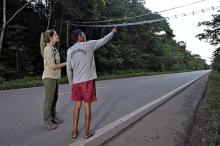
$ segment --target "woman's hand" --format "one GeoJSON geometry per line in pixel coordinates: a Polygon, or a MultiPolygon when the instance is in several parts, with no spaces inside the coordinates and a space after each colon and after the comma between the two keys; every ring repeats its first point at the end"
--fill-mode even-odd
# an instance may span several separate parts
{"type": "Polygon", "coordinates": [[[66,66],[66,62],[63,63],[57,64],[56,64],[52,67],[50,68],[54,70],[60,69],[66,66]]]}

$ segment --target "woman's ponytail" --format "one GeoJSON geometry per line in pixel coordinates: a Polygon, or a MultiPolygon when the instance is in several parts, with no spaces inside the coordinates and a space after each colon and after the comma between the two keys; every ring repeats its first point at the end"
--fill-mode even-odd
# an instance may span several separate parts
{"type": "Polygon", "coordinates": [[[42,33],[41,34],[40,43],[40,47],[41,55],[43,56],[44,49],[46,46],[47,42],[46,41],[45,32],[44,32],[42,33]]]}
{"type": "Polygon", "coordinates": [[[51,37],[54,35],[55,31],[54,29],[49,29],[51,30],[46,30],[46,31],[41,33],[40,44],[41,54],[43,57],[43,53],[45,48],[48,42],[49,44],[50,40],[50,36],[51,37]]]}

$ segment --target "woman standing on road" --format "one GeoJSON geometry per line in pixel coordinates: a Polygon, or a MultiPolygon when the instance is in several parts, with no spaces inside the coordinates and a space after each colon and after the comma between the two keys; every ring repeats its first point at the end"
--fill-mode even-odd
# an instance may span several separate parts
{"type": "Polygon", "coordinates": [[[65,64],[67,63],[60,63],[60,58],[58,50],[55,47],[55,45],[59,40],[58,36],[55,30],[47,30],[41,34],[41,42],[40,40],[41,53],[43,57],[44,63],[44,69],[43,73],[42,78],[45,88],[45,97],[43,109],[43,119],[44,121],[42,126],[50,130],[58,128],[56,124],[59,124],[63,122],[60,118],[57,117],[56,112],[56,105],[58,98],[58,81],[61,77],[61,68],[67,65],[65,64]]]}

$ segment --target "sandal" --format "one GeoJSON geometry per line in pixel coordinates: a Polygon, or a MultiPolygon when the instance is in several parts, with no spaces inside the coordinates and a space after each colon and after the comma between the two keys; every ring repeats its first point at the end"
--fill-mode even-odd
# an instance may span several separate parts
{"type": "Polygon", "coordinates": [[[92,133],[88,132],[88,133],[84,135],[84,139],[88,139],[94,135],[94,133],[92,133]]]}
{"type": "Polygon", "coordinates": [[[78,134],[78,130],[75,132],[72,131],[71,136],[72,134],[72,138],[77,138],[78,134]]]}

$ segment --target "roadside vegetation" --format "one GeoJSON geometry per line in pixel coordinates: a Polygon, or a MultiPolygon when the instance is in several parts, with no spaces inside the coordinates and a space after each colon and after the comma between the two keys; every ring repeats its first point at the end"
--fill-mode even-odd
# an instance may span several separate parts
{"type": "Polygon", "coordinates": [[[190,146],[220,146],[220,50],[219,43],[220,45],[219,34],[219,22],[220,14],[218,13],[219,14],[212,15],[212,20],[208,21],[201,22],[200,21],[199,26],[205,26],[206,28],[203,33],[197,35],[197,36],[200,40],[204,40],[208,42],[209,42],[209,44],[216,47],[215,51],[213,52],[212,63],[211,65],[213,70],[209,77],[207,89],[205,97],[201,102],[201,103],[197,111],[192,135],[191,139],[190,146]]]}
{"type": "MultiPolygon", "coordinates": [[[[41,86],[43,85],[42,81],[41,76],[36,76],[38,77],[26,77],[22,79],[18,79],[9,81],[6,81],[0,78],[0,90],[5,90],[21,88],[32,87],[41,86]]],[[[151,75],[164,74],[175,73],[187,71],[188,70],[180,71],[175,71],[157,72],[149,72],[137,71],[131,70],[129,71],[122,71],[110,74],[103,74],[98,76],[97,80],[107,80],[121,78],[127,78],[131,77],[146,76],[151,75]]],[[[68,82],[66,75],[65,77],[62,77],[59,81],[60,84],[67,84],[68,82]]]]}
{"type": "Polygon", "coordinates": [[[206,93],[204,98],[198,108],[196,113],[195,122],[193,128],[192,134],[189,145],[187,146],[220,146],[220,72],[214,71],[212,71],[209,77],[206,93]]]}
{"type": "Polygon", "coordinates": [[[207,136],[205,139],[206,144],[212,146],[220,146],[220,73],[215,71],[213,72],[212,72],[209,78],[208,84],[207,97],[207,116],[208,114],[207,121],[207,136]]]}
{"type": "MultiPolygon", "coordinates": [[[[78,22],[104,20],[119,19],[127,17],[132,17],[140,15],[145,15],[137,19],[132,19],[102,24],[129,23],[149,20],[160,19],[164,17],[144,7],[145,0],[82,0],[78,1],[74,0],[24,0],[20,1],[10,0],[5,0],[0,2],[0,11],[6,13],[3,13],[7,20],[12,20],[6,22],[0,18],[0,23],[4,24],[1,30],[4,37],[0,37],[0,77],[1,89],[7,89],[42,85],[40,78],[43,70],[43,59],[40,53],[39,41],[41,33],[48,29],[55,29],[59,35],[60,41],[57,45],[61,58],[61,62],[65,62],[67,49],[72,45],[71,38],[66,36],[71,34],[72,30],[79,28],[87,34],[87,40],[92,40],[101,38],[110,32],[111,28],[98,28],[76,27],[71,23],[78,22]],[[17,13],[20,8],[24,8],[17,13]]],[[[174,38],[175,36],[172,29],[167,21],[161,21],[150,24],[126,27],[118,27],[118,32],[112,40],[104,46],[96,51],[95,56],[97,72],[101,75],[101,78],[108,79],[119,77],[134,76],[144,74],[151,74],[151,72],[166,72],[190,70],[202,70],[210,68],[198,54],[194,54],[190,51],[186,49],[187,44],[183,41],[177,42],[174,38]]],[[[62,72],[63,77],[66,75],[65,68],[62,72]]],[[[67,78],[62,78],[61,83],[65,82],[67,78]]]]}

